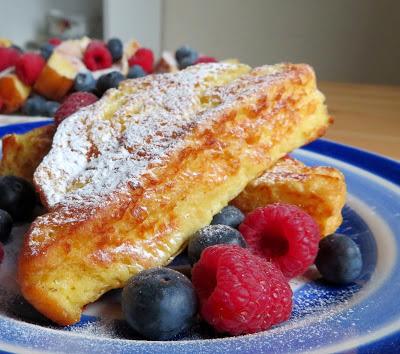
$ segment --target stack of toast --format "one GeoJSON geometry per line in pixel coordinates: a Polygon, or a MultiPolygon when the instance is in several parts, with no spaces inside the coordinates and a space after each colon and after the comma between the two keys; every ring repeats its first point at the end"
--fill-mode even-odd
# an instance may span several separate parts
{"type": "Polygon", "coordinates": [[[130,277],[144,269],[168,264],[184,248],[189,237],[200,228],[209,224],[213,216],[230,202],[245,212],[275,202],[285,202],[298,205],[316,219],[322,236],[333,233],[341,222],[341,210],[344,204],[346,189],[343,174],[330,167],[308,167],[286,155],[295,149],[323,135],[331,121],[324,103],[324,97],[317,89],[314,71],[305,64],[280,64],[252,69],[244,64],[217,63],[197,65],[178,72],[123,81],[117,89],[110,90],[98,102],[73,114],[58,127],[54,136],[51,129],[41,128],[25,138],[5,137],[16,141],[15,146],[26,146],[33,136],[47,136],[47,148],[32,146],[36,158],[23,170],[17,153],[12,160],[4,149],[1,172],[20,174],[33,180],[48,212],[35,220],[26,236],[19,263],[19,280],[23,294],[36,308],[56,323],[66,325],[79,321],[83,307],[111,289],[122,287],[130,277]]]}

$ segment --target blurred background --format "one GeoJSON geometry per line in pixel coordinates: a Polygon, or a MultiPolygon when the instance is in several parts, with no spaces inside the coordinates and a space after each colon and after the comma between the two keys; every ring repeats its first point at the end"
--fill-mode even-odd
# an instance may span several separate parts
{"type": "MultiPolygon", "coordinates": [[[[50,38],[70,39],[85,36],[107,40],[113,37],[119,38],[136,51],[138,47],[135,38],[143,46],[153,50],[156,63],[164,51],[173,52],[185,43],[201,54],[219,59],[235,58],[252,66],[285,61],[310,63],[317,73],[319,87],[326,96],[330,113],[335,119],[335,123],[328,131],[328,138],[400,159],[400,0],[338,0],[334,1],[308,0],[297,1],[287,0],[61,0],[0,0],[0,38],[9,38],[12,44],[27,50],[41,49],[50,38]]],[[[41,93],[46,99],[58,101],[48,103],[49,110],[36,108],[26,94],[18,106],[4,112],[18,113],[17,108],[29,116],[50,116],[67,94],[76,90],[77,76],[61,97],[53,97],[53,89],[47,89],[48,93],[38,90],[46,77],[42,72],[41,77],[28,91],[31,97],[41,93]]],[[[132,53],[134,61],[129,61],[128,78],[137,77],[137,72],[130,73],[136,59],[132,53]]],[[[6,88],[2,96],[11,96],[6,88]]],[[[169,64],[167,71],[177,67],[169,64]]],[[[157,63],[154,68],[158,73],[160,68],[157,63]]],[[[105,74],[101,70],[95,75],[105,74]]]]}
{"type": "Polygon", "coordinates": [[[246,63],[254,65],[284,61],[307,62],[314,66],[321,80],[386,84],[400,84],[400,0],[345,0],[329,1],[307,0],[302,1],[276,0],[201,0],[28,0],[0,0],[0,37],[8,37],[21,46],[33,46],[56,34],[57,30],[54,26],[54,19],[65,19],[65,26],[72,26],[64,33],[68,38],[83,34],[98,38],[119,37],[124,40],[135,38],[145,46],[153,49],[157,57],[163,50],[174,50],[181,45],[187,43],[201,52],[220,58],[237,58],[246,63]]]}

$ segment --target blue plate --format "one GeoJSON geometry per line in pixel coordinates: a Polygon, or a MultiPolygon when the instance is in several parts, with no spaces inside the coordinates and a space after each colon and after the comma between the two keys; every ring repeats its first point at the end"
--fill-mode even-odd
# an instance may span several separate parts
{"type": "MultiPolygon", "coordinates": [[[[329,165],[340,169],[345,175],[348,187],[348,201],[343,211],[344,221],[339,231],[352,237],[360,246],[364,263],[362,277],[355,283],[345,287],[331,287],[318,279],[318,273],[312,269],[303,277],[294,280],[291,284],[294,291],[294,310],[290,320],[265,332],[247,336],[217,338],[211,329],[201,324],[195,325],[191,330],[172,341],[164,342],[143,341],[126,326],[122,318],[119,303],[119,291],[113,291],[86,309],[81,322],[73,326],[62,328],[49,324],[15,294],[17,288],[15,280],[15,255],[25,226],[14,228],[12,242],[6,245],[6,258],[0,269],[0,349],[9,352],[31,352],[40,351],[78,353],[246,353],[272,352],[277,353],[297,352],[318,353],[346,352],[371,353],[395,352],[400,346],[400,230],[400,164],[392,160],[350,147],[323,140],[319,140],[294,152],[294,156],[309,165],[329,165]]],[[[0,127],[0,136],[15,131],[24,132],[49,122],[31,123],[0,127]]],[[[183,257],[176,262],[184,262],[183,257]]]]}

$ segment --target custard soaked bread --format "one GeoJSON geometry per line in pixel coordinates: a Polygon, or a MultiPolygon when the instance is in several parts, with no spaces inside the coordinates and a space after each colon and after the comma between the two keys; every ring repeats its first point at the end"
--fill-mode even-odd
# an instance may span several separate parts
{"type": "Polygon", "coordinates": [[[81,110],[64,121],[57,130],[52,148],[35,173],[35,182],[51,211],[34,222],[26,236],[19,264],[19,280],[23,294],[38,310],[57,323],[65,325],[74,323],[79,320],[83,306],[97,299],[108,290],[123,286],[130,277],[143,269],[166,264],[181,250],[190,235],[211,221],[212,216],[242,191],[249,182],[257,177],[288,152],[320,136],[329,125],[330,119],[323,103],[324,97],[316,88],[314,73],[308,65],[284,64],[257,68],[251,71],[247,66],[230,64],[206,64],[195,66],[177,73],[146,77],[142,79],[123,82],[118,90],[111,90],[97,103],[81,110]]]}
{"type": "MultiPolygon", "coordinates": [[[[311,215],[319,225],[322,236],[326,236],[334,232],[342,222],[341,211],[344,205],[346,197],[346,186],[343,174],[335,168],[320,166],[309,167],[291,157],[283,157],[277,161],[275,165],[268,169],[264,174],[248,184],[244,190],[231,203],[246,213],[263,206],[278,202],[284,202],[296,205],[311,215]]],[[[3,138],[2,160],[0,164],[0,175],[16,175],[31,181],[36,168],[50,149],[55,129],[53,125],[37,128],[25,134],[11,134],[3,138]]]]}
{"type": "MultiPolygon", "coordinates": [[[[267,170],[264,174],[248,184],[244,190],[231,203],[246,213],[250,212],[256,208],[277,202],[284,202],[297,205],[311,215],[317,222],[320,227],[322,236],[329,235],[335,231],[342,221],[341,211],[344,205],[346,197],[346,186],[343,174],[335,168],[320,166],[309,167],[291,157],[283,157],[277,161],[273,167],[267,170]]],[[[31,181],[36,168],[50,149],[55,129],[52,125],[34,129],[29,133],[7,135],[3,140],[2,160],[0,164],[0,175],[15,175],[31,181]]]]}
{"type": "Polygon", "coordinates": [[[244,190],[230,203],[247,213],[259,207],[278,202],[293,204],[301,208],[313,217],[320,227],[321,235],[326,236],[335,232],[342,222],[342,218],[341,211],[345,203],[346,197],[346,186],[344,176],[339,170],[329,167],[309,167],[298,161],[289,157],[284,157],[277,162],[272,168],[268,170],[261,176],[248,184],[244,190]]]}

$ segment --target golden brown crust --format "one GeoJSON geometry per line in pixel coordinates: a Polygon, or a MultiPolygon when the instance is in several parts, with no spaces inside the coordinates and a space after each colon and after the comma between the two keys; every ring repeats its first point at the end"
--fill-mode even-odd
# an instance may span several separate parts
{"type": "Polygon", "coordinates": [[[51,124],[47,126],[41,127],[24,134],[13,134],[7,135],[2,138],[2,158],[0,164],[0,175],[13,175],[21,177],[31,182],[32,182],[33,174],[45,155],[47,154],[51,147],[53,137],[55,130],[55,126],[51,124]]]}
{"type": "MultiPolygon", "coordinates": [[[[141,174],[140,184],[130,185],[129,192],[114,192],[105,205],[101,204],[89,208],[74,204],[58,204],[50,213],[38,218],[27,233],[19,262],[19,281],[24,296],[40,311],[58,324],[70,324],[79,320],[83,305],[95,300],[108,290],[123,286],[130,277],[143,269],[167,264],[187,240],[192,233],[210,222],[212,216],[243,190],[247,183],[258,176],[288,152],[316,137],[330,122],[323,103],[323,96],[316,91],[314,74],[307,65],[283,65],[276,68],[268,67],[255,69],[251,74],[242,78],[238,83],[247,94],[242,94],[223,109],[209,109],[200,114],[208,114],[206,124],[190,128],[183,137],[183,146],[164,158],[161,163],[141,174]]],[[[238,87],[234,82],[226,90],[238,87]]]]}
{"type": "MultiPolygon", "coordinates": [[[[326,167],[308,167],[293,158],[282,157],[274,166],[255,181],[249,183],[245,190],[230,203],[247,213],[258,207],[277,202],[285,202],[297,205],[313,216],[319,225],[323,236],[333,233],[342,222],[341,212],[346,198],[346,189],[344,177],[337,169],[326,167]]],[[[16,175],[31,181],[36,168],[50,149],[55,129],[53,125],[37,128],[27,133],[19,135],[13,134],[3,137],[3,145],[2,160],[0,164],[0,175],[16,175]]]]}
{"type": "Polygon", "coordinates": [[[242,193],[230,203],[246,213],[250,212],[256,208],[265,206],[276,202],[287,203],[296,205],[304,210],[314,218],[319,226],[322,236],[332,234],[340,225],[342,221],[341,211],[345,203],[346,197],[346,186],[343,174],[335,168],[325,167],[309,167],[294,159],[287,157],[278,161],[276,165],[271,169],[267,171],[260,177],[248,184],[242,193]]]}

